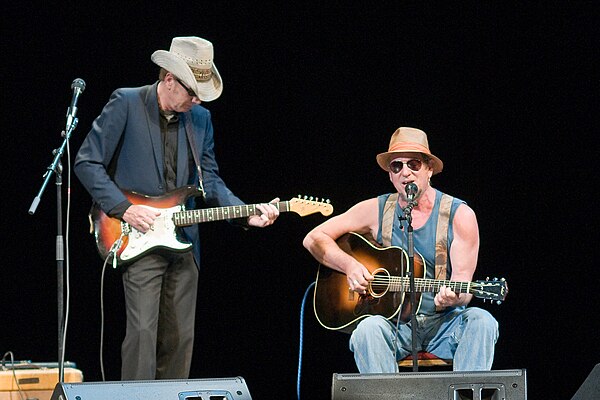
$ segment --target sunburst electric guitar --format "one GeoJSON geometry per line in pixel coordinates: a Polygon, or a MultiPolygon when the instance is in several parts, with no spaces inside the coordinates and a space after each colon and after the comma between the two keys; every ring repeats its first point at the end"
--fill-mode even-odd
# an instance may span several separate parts
{"type": "MultiPolygon", "coordinates": [[[[314,312],[320,324],[327,329],[351,332],[360,320],[371,315],[381,315],[388,319],[397,317],[404,322],[410,320],[411,308],[409,299],[405,300],[406,293],[410,293],[410,279],[407,275],[408,267],[408,255],[402,248],[394,246],[384,248],[376,246],[359,234],[351,232],[339,238],[337,242],[341,249],[364,265],[375,278],[369,285],[366,294],[359,294],[349,289],[346,275],[324,266],[319,266],[314,293],[314,312]]],[[[415,292],[417,300],[417,312],[420,305],[420,292],[438,292],[442,286],[447,286],[457,293],[471,293],[476,297],[500,303],[504,301],[508,291],[507,282],[503,279],[498,279],[470,282],[463,282],[422,278],[426,275],[424,259],[415,251],[414,264],[415,292]]]]}
{"type": "MultiPolygon", "coordinates": [[[[176,234],[176,228],[199,223],[244,217],[261,214],[256,204],[230,206],[202,209],[185,210],[184,203],[191,196],[196,196],[200,194],[197,188],[190,186],[186,186],[167,193],[161,196],[147,196],[132,192],[123,191],[125,195],[132,204],[144,205],[160,209],[161,215],[155,220],[152,228],[145,233],[140,232],[124,221],[108,216],[96,204],[92,207],[90,214],[91,230],[95,237],[98,251],[101,257],[106,260],[110,254],[113,258],[113,265],[131,262],[156,249],[167,249],[181,252],[189,250],[193,244],[181,240],[176,234]]],[[[274,203],[275,207],[281,212],[294,212],[302,216],[319,212],[327,216],[334,212],[331,204],[298,197],[290,200],[274,203]]]]}

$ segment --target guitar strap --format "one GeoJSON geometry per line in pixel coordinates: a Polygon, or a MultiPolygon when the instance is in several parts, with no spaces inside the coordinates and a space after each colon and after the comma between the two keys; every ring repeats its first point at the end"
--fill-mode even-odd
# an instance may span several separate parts
{"type": "Polygon", "coordinates": [[[197,153],[197,150],[195,138],[193,134],[193,128],[191,124],[191,119],[185,114],[181,114],[184,115],[184,119],[185,123],[184,123],[187,136],[188,140],[194,160],[198,174],[198,186],[202,193],[203,199],[206,200],[206,194],[203,185],[203,178],[200,163],[199,157],[197,153]]]}
{"type": "MultiPolygon", "coordinates": [[[[435,279],[445,280],[449,278],[447,272],[447,259],[448,237],[448,232],[450,213],[453,197],[447,194],[443,194],[440,202],[436,234],[435,279]]],[[[394,222],[395,207],[398,199],[398,193],[394,193],[389,196],[385,203],[382,218],[382,242],[385,247],[389,247],[391,243],[392,230],[394,222]]]]}
{"type": "Polygon", "coordinates": [[[390,247],[391,243],[392,230],[394,222],[395,207],[396,207],[398,197],[398,193],[392,193],[388,198],[385,203],[382,217],[382,242],[385,247],[390,247]]]}
{"type": "Polygon", "coordinates": [[[451,206],[453,201],[453,197],[447,194],[443,194],[440,202],[436,234],[436,255],[435,259],[436,263],[435,270],[435,279],[442,280],[449,279],[447,272],[447,261],[448,239],[448,231],[451,206]]]}

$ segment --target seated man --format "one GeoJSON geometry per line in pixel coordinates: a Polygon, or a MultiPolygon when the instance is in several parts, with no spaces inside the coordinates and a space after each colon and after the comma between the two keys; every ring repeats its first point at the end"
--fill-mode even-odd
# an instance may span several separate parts
{"type": "MultiPolygon", "coordinates": [[[[462,201],[444,194],[430,185],[430,178],[442,170],[443,162],[430,152],[426,134],[419,129],[400,127],[392,135],[388,151],[376,156],[380,167],[388,172],[396,193],[383,195],[360,202],[341,215],[336,216],[311,230],[302,243],[320,263],[345,274],[349,288],[363,295],[374,277],[366,267],[338,246],[336,240],[348,232],[371,236],[379,243],[386,246],[393,245],[407,250],[407,221],[400,218],[409,207],[416,259],[419,253],[425,261],[426,278],[457,281],[471,281],[476,268],[479,245],[478,225],[474,211],[462,201]],[[446,249],[437,251],[443,262],[436,261],[437,226],[440,214],[446,215],[446,249]],[[414,197],[407,195],[407,185],[415,189],[414,197]]],[[[467,306],[472,297],[470,293],[457,293],[443,285],[438,293],[422,293],[420,307],[416,316],[417,326],[417,349],[432,353],[441,358],[452,358],[454,371],[491,370],[499,325],[492,315],[483,309],[467,306]]],[[[350,346],[360,373],[398,373],[398,361],[412,353],[412,329],[410,321],[406,324],[378,315],[371,315],[361,320],[351,335],[350,346]]],[[[410,301],[408,292],[405,301],[410,301]]]]}

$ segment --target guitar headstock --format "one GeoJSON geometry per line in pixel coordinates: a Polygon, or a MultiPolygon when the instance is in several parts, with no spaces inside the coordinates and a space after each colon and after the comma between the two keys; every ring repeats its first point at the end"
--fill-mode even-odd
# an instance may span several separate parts
{"type": "Polygon", "coordinates": [[[303,198],[299,195],[298,197],[293,198],[289,200],[290,210],[291,211],[295,212],[301,216],[303,216],[319,212],[323,215],[328,216],[333,213],[333,206],[331,205],[329,200],[322,199],[320,201],[316,198],[305,196],[303,198]]]}
{"type": "Polygon", "coordinates": [[[506,280],[503,278],[500,279],[496,278],[491,279],[487,278],[485,280],[481,280],[473,282],[471,288],[470,292],[476,297],[481,298],[485,300],[490,300],[497,303],[497,304],[501,304],[505,299],[508,292],[508,288],[506,280]]]}

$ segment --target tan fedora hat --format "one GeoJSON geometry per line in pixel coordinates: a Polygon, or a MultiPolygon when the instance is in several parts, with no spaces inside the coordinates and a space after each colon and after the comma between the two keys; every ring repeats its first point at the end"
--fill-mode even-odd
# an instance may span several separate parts
{"type": "Polygon", "coordinates": [[[212,42],[198,37],[191,36],[189,37],[177,37],[173,38],[169,51],[162,50],[158,50],[153,53],[151,57],[153,62],[170,72],[186,84],[186,86],[193,90],[199,99],[206,102],[217,99],[221,94],[223,89],[223,85],[221,77],[213,61],[214,52],[212,42]]]}
{"type": "Polygon", "coordinates": [[[379,165],[384,170],[389,171],[389,165],[391,161],[399,156],[399,153],[416,152],[427,155],[431,160],[429,165],[435,175],[443,170],[443,162],[437,157],[430,152],[426,133],[419,129],[408,127],[399,127],[394,133],[391,138],[388,151],[383,153],[378,154],[376,158],[379,165]]]}

